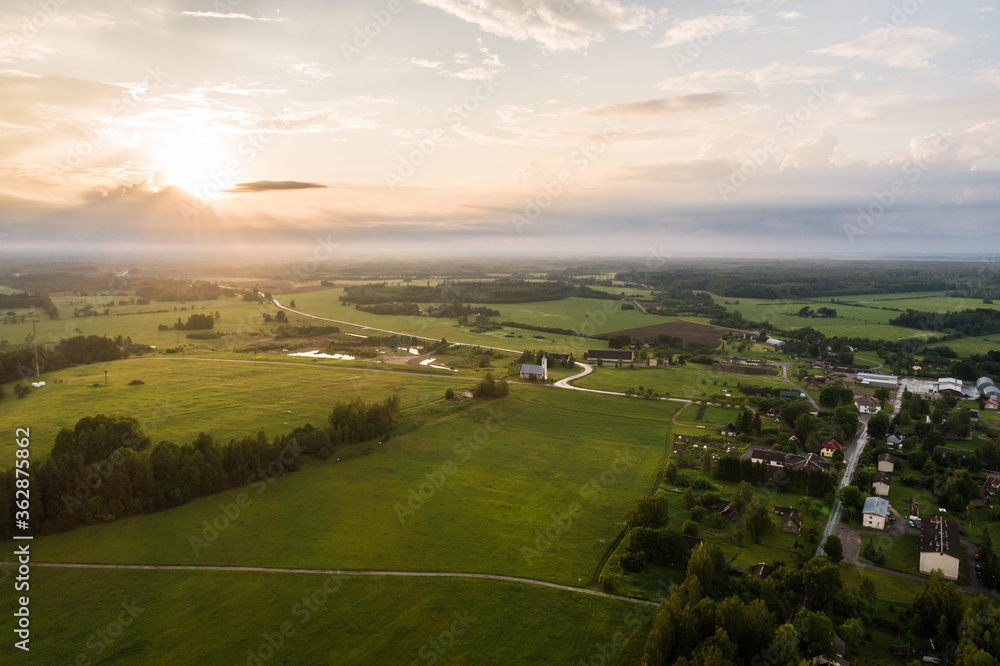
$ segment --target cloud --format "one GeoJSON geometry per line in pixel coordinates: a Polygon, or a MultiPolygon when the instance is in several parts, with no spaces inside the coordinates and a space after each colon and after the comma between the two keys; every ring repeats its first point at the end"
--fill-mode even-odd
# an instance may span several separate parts
{"type": "Polygon", "coordinates": [[[800,12],[794,11],[780,11],[775,13],[775,17],[788,20],[793,20],[801,18],[803,16],[800,12]]]}
{"type": "Polygon", "coordinates": [[[308,62],[304,63],[293,63],[288,66],[288,70],[292,75],[296,81],[303,83],[316,84],[327,80],[334,77],[334,74],[325,68],[321,63],[315,62],[308,62]]]}
{"type": "Polygon", "coordinates": [[[486,32],[518,41],[535,41],[548,51],[584,50],[592,43],[602,41],[606,32],[613,30],[626,32],[646,27],[653,18],[652,11],[637,5],[625,6],[614,0],[417,0],[422,4],[439,9],[479,27],[486,32]]]}
{"type": "Polygon", "coordinates": [[[262,180],[250,182],[238,183],[232,188],[225,191],[233,193],[242,193],[289,190],[318,189],[324,189],[328,186],[321,184],[312,182],[292,181],[279,181],[262,180]]]}
{"type": "Polygon", "coordinates": [[[788,168],[811,169],[827,167],[832,164],[837,153],[838,140],[830,132],[824,131],[818,136],[809,138],[803,141],[797,147],[787,150],[781,164],[783,170],[788,168]]]}
{"type": "Polygon", "coordinates": [[[695,112],[725,106],[728,102],[727,96],[723,93],[712,93],[686,95],[670,98],[661,98],[599,107],[585,111],[583,115],[598,116],[611,116],[628,114],[647,115],[670,115],[695,112]]]}
{"type": "Polygon", "coordinates": [[[828,79],[840,70],[840,66],[818,66],[773,62],[763,67],[752,69],[741,69],[733,68],[718,70],[700,70],[684,76],[664,80],[656,86],[666,90],[694,92],[705,92],[715,90],[745,81],[750,82],[762,89],[777,85],[800,84],[813,84],[828,79]]]}
{"type": "Polygon", "coordinates": [[[231,12],[195,11],[182,11],[180,15],[189,17],[202,18],[229,19],[270,22],[287,22],[287,19],[279,18],[253,17],[247,14],[231,12]]]}
{"type": "Polygon", "coordinates": [[[664,38],[655,46],[661,48],[675,46],[700,39],[704,40],[706,36],[712,39],[725,32],[745,32],[755,25],[756,20],[753,16],[741,13],[723,13],[717,12],[696,18],[682,21],[677,23],[666,32],[664,38]]]}
{"type": "Polygon", "coordinates": [[[838,44],[810,52],[867,61],[898,68],[913,69],[926,69],[931,67],[930,59],[959,42],[959,38],[951,33],[931,28],[905,27],[901,28],[880,28],[866,32],[854,41],[838,44]]]}

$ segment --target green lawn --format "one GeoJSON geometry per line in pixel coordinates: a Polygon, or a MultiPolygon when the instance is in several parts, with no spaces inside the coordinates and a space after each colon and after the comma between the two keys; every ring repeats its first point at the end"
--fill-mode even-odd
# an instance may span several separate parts
{"type": "MultiPolygon", "coordinates": [[[[379,400],[390,395],[399,395],[404,409],[442,398],[446,388],[472,388],[475,379],[452,377],[423,377],[397,373],[369,372],[311,362],[282,365],[156,357],[146,357],[70,368],[45,375],[46,386],[32,391],[24,400],[13,397],[13,383],[4,386],[7,396],[3,401],[5,421],[17,427],[31,427],[33,456],[44,457],[53,446],[56,433],[63,427],[71,427],[81,418],[101,413],[134,416],[153,441],[190,442],[202,430],[224,440],[264,431],[271,437],[307,423],[319,424],[328,417],[334,403],[356,399],[379,400]],[[128,385],[132,380],[143,380],[144,385],[128,385]],[[105,387],[104,370],[108,370],[108,383],[105,387]]],[[[13,439],[0,440],[0,468],[10,465],[13,458],[13,439]]],[[[246,355],[231,355],[246,361],[246,355]]]]}
{"type": "Polygon", "coordinates": [[[515,387],[507,400],[425,406],[422,426],[378,444],[364,445],[370,453],[347,460],[308,461],[301,470],[264,488],[233,490],[160,513],[92,526],[36,540],[34,551],[39,560],[126,563],[212,564],[370,569],[485,572],[524,576],[586,586],[637,497],[651,492],[663,464],[671,406],[634,401],[629,409],[616,409],[607,398],[538,387],[515,387]],[[235,502],[245,492],[253,502],[213,541],[203,534],[204,522],[215,520],[224,506],[235,502]],[[205,538],[207,545],[196,552],[189,537],[205,538]],[[491,410],[505,418],[499,429],[491,419],[491,410]]]}
{"type": "MultiPolygon", "coordinates": [[[[351,577],[330,577],[325,575],[216,572],[59,570],[36,568],[32,571],[31,656],[37,663],[206,664],[406,664],[445,663],[586,663],[616,636],[642,644],[652,609],[628,602],[553,589],[489,580],[351,577]],[[130,622],[122,631],[116,624],[120,616],[130,622]],[[269,650],[268,637],[280,647],[269,650]]],[[[8,619],[15,610],[13,594],[0,597],[0,610],[8,619]]],[[[607,663],[631,663],[618,648],[607,663]]],[[[5,654],[15,651],[8,643],[5,654]]]]}

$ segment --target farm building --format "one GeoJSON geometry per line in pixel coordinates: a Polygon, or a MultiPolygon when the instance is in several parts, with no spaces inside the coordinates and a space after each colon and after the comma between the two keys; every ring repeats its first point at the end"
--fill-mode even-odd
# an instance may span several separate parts
{"type": "Polygon", "coordinates": [[[881,410],[881,404],[873,398],[869,396],[860,396],[854,400],[859,412],[865,414],[873,414],[881,410]]]}
{"type": "Polygon", "coordinates": [[[765,340],[765,344],[775,347],[780,347],[785,345],[786,343],[783,341],[772,338],[768,338],[765,340]]]}
{"type": "Polygon", "coordinates": [[[751,449],[750,456],[751,462],[767,465],[769,470],[777,470],[786,466],[796,468],[829,472],[831,468],[830,463],[814,453],[803,456],[791,454],[765,449],[755,449],[751,449]]]}
{"type": "Polygon", "coordinates": [[[898,388],[898,377],[893,375],[883,375],[875,373],[857,372],[857,382],[865,386],[877,387],[898,388]]]}
{"type": "Polygon", "coordinates": [[[632,362],[634,359],[634,353],[629,350],[588,350],[585,354],[585,359],[589,361],[595,361],[599,360],[607,362],[632,362]]]}
{"type": "Polygon", "coordinates": [[[883,497],[888,496],[890,489],[891,479],[890,475],[884,472],[876,472],[872,477],[872,487],[874,494],[883,497]]]}
{"type": "Polygon", "coordinates": [[[571,355],[567,354],[549,353],[548,352],[547,357],[550,358],[553,363],[565,363],[569,361],[571,355]]]}
{"type": "Polygon", "coordinates": [[[879,456],[878,461],[878,471],[891,474],[894,471],[895,459],[891,454],[886,453],[879,456]]]}
{"type": "Polygon", "coordinates": [[[820,453],[824,458],[833,458],[836,452],[844,450],[841,444],[834,440],[828,440],[823,443],[821,448],[820,453]]]}
{"type": "Polygon", "coordinates": [[[940,569],[948,579],[954,580],[958,579],[961,549],[959,528],[958,524],[940,515],[936,515],[924,520],[921,528],[919,572],[928,574],[936,569],[940,569]]]}
{"type": "Polygon", "coordinates": [[[806,399],[806,394],[802,392],[798,391],[786,390],[781,390],[779,393],[780,397],[785,398],[806,399]]]}
{"type": "Polygon", "coordinates": [[[962,380],[954,378],[939,378],[937,385],[937,393],[953,395],[960,398],[963,394],[963,384],[962,380]]]}
{"type": "Polygon", "coordinates": [[[863,510],[863,526],[876,529],[884,530],[889,513],[889,501],[883,498],[870,496],[866,498],[863,510]]]}

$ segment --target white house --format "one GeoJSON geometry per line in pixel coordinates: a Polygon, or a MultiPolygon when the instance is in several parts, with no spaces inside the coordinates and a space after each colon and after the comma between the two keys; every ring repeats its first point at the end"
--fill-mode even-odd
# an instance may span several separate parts
{"type": "Polygon", "coordinates": [[[873,414],[879,412],[881,408],[880,403],[870,396],[859,396],[855,401],[855,403],[859,412],[865,414],[873,414]]]}
{"type": "Polygon", "coordinates": [[[863,526],[884,531],[889,511],[889,502],[885,498],[868,496],[866,499],[863,510],[863,526]]]}

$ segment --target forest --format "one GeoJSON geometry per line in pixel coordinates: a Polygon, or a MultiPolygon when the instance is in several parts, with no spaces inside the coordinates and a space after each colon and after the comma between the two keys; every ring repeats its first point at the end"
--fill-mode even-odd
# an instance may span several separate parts
{"type": "Polygon", "coordinates": [[[829,263],[817,262],[678,262],[670,268],[653,271],[624,271],[617,274],[615,279],[637,284],[645,284],[664,291],[673,288],[707,291],[722,296],[740,298],[783,299],[881,293],[907,293],[931,291],[947,291],[967,298],[986,298],[991,288],[983,282],[978,263],[940,262],[934,265],[909,263],[904,261],[882,262],[869,261],[839,262],[833,271],[829,263]]]}
{"type": "Polygon", "coordinates": [[[562,282],[509,280],[485,281],[446,282],[437,286],[401,285],[388,285],[383,282],[345,287],[345,293],[340,297],[341,301],[358,305],[369,305],[381,303],[470,303],[474,302],[496,304],[559,300],[570,297],[613,299],[621,297],[586,286],[562,282]]]}

